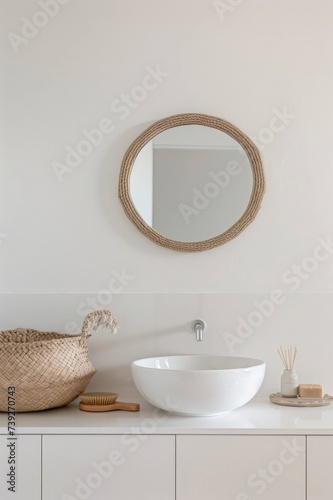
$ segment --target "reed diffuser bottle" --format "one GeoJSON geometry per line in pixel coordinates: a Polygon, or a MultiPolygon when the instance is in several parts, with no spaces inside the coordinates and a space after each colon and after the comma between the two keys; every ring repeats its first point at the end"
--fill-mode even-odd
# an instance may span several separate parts
{"type": "Polygon", "coordinates": [[[284,366],[284,370],[281,376],[281,391],[282,396],[287,397],[297,397],[299,381],[298,380],[298,375],[294,369],[294,365],[296,357],[297,352],[297,348],[290,347],[287,349],[283,349],[280,345],[280,349],[277,349],[284,366]]]}

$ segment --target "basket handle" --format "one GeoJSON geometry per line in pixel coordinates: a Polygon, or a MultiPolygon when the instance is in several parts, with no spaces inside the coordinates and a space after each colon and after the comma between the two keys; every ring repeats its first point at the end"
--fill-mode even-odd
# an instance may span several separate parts
{"type": "Polygon", "coordinates": [[[118,324],[116,319],[113,315],[110,310],[97,310],[88,314],[85,318],[83,322],[82,329],[82,336],[86,338],[91,337],[91,332],[95,332],[99,327],[102,327],[109,330],[113,334],[117,333],[118,324]]]}

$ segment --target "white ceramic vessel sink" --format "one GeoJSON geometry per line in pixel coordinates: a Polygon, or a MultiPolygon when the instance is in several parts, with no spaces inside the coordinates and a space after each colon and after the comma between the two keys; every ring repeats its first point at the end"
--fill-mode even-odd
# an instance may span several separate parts
{"type": "Polygon", "coordinates": [[[132,374],[134,382],[141,395],[154,406],[175,414],[189,416],[209,416],[221,414],[235,409],[245,404],[255,396],[262,384],[265,372],[265,363],[260,360],[250,358],[207,355],[180,355],[178,356],[165,356],[135,360],[131,365],[132,374]]]}

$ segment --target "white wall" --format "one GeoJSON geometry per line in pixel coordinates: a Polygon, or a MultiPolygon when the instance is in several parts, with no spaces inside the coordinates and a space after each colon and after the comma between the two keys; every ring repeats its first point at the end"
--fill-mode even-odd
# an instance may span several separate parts
{"type": "Polygon", "coordinates": [[[119,318],[122,334],[110,340],[103,335],[91,340],[91,355],[100,369],[92,384],[102,386],[111,374],[116,390],[130,388],[128,360],[155,352],[232,352],[224,334],[229,331],[237,340],[233,353],[262,357],[269,363],[263,394],[277,389],[281,366],[275,349],[279,344],[297,344],[300,352],[297,363],[303,382],[324,383],[328,392],[333,392],[333,374],[330,370],[333,339],[331,334],[333,265],[332,249],[322,242],[332,235],[333,196],[332,99],[333,71],[331,61],[333,4],[325,0],[250,0],[231,7],[224,13],[208,0],[127,0],[63,1],[50,15],[41,15],[43,0],[17,0],[13,2],[1,1],[1,66],[4,74],[1,107],[1,194],[0,199],[1,327],[29,326],[64,330],[70,321],[81,324],[84,313],[92,307],[108,305],[119,318]],[[117,198],[117,182],[122,156],[135,137],[156,120],[183,111],[216,115],[234,123],[261,146],[268,187],[258,217],[238,238],[219,248],[198,254],[179,253],[157,246],[137,231],[127,218],[117,198]],[[198,316],[208,323],[206,343],[196,344],[186,325],[198,316]],[[267,306],[267,319],[255,312],[274,289],[279,289],[274,307],[267,306]],[[236,326],[249,317],[261,324],[239,337],[236,326]],[[22,18],[33,20],[41,27],[35,28],[22,18]],[[57,161],[58,177],[53,169],[57,161]]]}

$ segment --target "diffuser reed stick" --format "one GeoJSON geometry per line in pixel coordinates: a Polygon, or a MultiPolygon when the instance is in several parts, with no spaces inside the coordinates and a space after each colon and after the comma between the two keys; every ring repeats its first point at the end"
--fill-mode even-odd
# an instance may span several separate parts
{"type": "Polygon", "coordinates": [[[281,345],[279,349],[277,349],[277,350],[280,357],[283,363],[285,371],[286,370],[293,370],[296,357],[297,353],[297,348],[291,346],[287,349],[283,349],[281,345]]]}

